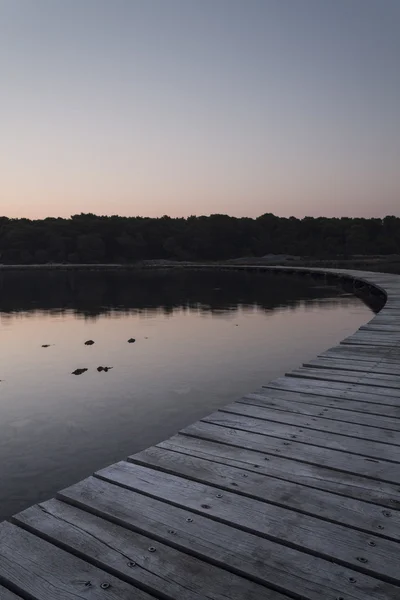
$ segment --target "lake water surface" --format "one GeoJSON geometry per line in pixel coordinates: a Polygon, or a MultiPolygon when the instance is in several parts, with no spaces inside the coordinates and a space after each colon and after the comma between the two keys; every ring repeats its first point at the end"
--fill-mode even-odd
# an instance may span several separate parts
{"type": "Polygon", "coordinates": [[[307,277],[226,272],[161,271],[157,272],[51,272],[11,271],[0,273],[0,462],[0,520],[83,478],[98,469],[169,437],[185,426],[292,369],[349,335],[372,316],[372,311],[360,300],[335,287],[326,287],[307,277]],[[74,369],[89,369],[81,375],[72,375],[74,369]],[[107,372],[97,372],[99,366],[114,367],[107,372]],[[84,341],[94,340],[94,345],[86,346],[84,341]]]}

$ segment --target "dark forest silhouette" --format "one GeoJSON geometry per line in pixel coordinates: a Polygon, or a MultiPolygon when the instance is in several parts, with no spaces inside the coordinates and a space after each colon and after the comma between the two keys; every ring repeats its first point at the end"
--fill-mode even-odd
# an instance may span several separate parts
{"type": "Polygon", "coordinates": [[[236,218],[221,214],[184,218],[173,218],[166,216],[160,218],[105,216],[90,214],[73,215],[70,219],[50,218],[39,220],[0,218],[0,263],[8,264],[59,263],[126,263],[147,259],[204,260],[217,260],[241,257],[259,257],[268,254],[285,254],[323,258],[346,257],[357,255],[400,254],[400,217],[388,216],[382,219],[306,217],[302,219],[278,217],[268,213],[256,218],[236,218]]]}

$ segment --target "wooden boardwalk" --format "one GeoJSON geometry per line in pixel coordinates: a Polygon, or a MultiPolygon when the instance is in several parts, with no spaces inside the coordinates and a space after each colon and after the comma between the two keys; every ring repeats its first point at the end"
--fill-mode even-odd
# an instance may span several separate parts
{"type": "MultiPolygon", "coordinates": [[[[343,276],[387,293],[387,305],[367,324],[345,340],[308,363],[181,431],[170,439],[105,469],[61,492],[53,499],[32,507],[0,525],[0,600],[142,600],[154,598],[176,600],[258,600],[400,600],[400,276],[356,271],[309,269],[288,270],[343,276]]],[[[264,267],[234,267],[258,270],[272,270],[264,267]]]]}

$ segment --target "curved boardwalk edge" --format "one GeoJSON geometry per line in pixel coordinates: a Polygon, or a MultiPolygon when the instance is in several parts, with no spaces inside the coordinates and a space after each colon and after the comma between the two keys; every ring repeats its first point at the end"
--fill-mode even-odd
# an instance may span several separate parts
{"type": "MultiPolygon", "coordinates": [[[[384,308],[358,331],[313,360],[182,430],[170,439],[107,468],[57,494],[56,498],[29,508],[0,525],[0,600],[71,600],[76,598],[124,600],[158,598],[176,600],[209,599],[398,600],[400,596],[400,573],[397,565],[400,548],[400,276],[363,271],[235,265],[225,269],[291,272],[346,278],[387,299],[384,308]]],[[[196,268],[222,268],[196,264],[196,268]]]]}

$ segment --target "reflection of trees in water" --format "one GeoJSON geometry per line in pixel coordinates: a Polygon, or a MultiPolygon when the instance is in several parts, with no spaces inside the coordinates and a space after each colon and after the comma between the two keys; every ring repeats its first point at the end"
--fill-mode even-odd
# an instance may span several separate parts
{"type": "Polygon", "coordinates": [[[107,315],[115,317],[136,313],[144,317],[160,313],[168,315],[185,310],[201,313],[230,314],[235,310],[251,310],[256,307],[266,310],[297,308],[301,306],[334,306],[339,303],[348,304],[352,300],[340,297],[344,290],[332,285],[326,286],[316,285],[310,277],[264,273],[187,271],[84,271],[4,272],[0,274],[0,312],[7,313],[22,312],[26,313],[71,311],[87,318],[94,318],[100,315],[107,315]]]}

